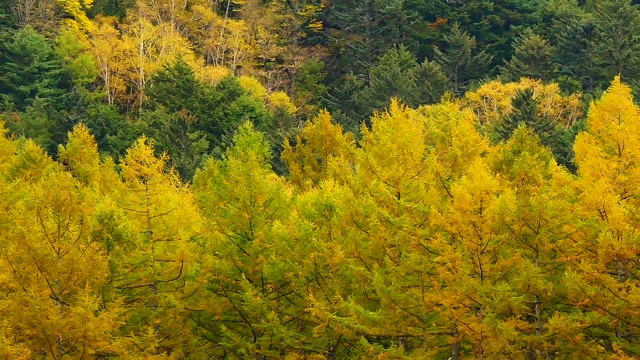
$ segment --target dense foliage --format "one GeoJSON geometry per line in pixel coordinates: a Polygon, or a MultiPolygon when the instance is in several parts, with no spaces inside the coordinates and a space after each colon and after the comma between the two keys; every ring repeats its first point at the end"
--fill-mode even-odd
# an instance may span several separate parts
{"type": "MultiPolygon", "coordinates": [[[[249,120],[266,135],[274,154],[281,154],[284,138],[295,138],[304,123],[326,108],[338,123],[359,138],[359,125],[389,106],[392,97],[412,107],[438,103],[443,96],[462,98],[489,82],[518,83],[524,78],[557,84],[562,96],[583,96],[583,111],[590,100],[598,97],[616,75],[633,89],[640,89],[640,66],[636,54],[640,49],[640,7],[633,0],[470,0],[466,1],[362,0],[321,1],[317,0],[185,0],[125,0],[7,0],[0,9],[0,112],[10,132],[36,140],[52,157],[74,125],[83,122],[96,137],[100,153],[117,158],[142,134],[154,139],[158,151],[169,151],[170,161],[185,181],[192,181],[195,170],[208,156],[220,157],[240,123],[249,120]]],[[[584,118],[580,116],[568,126],[550,130],[541,138],[561,164],[575,172],[571,143],[584,125],[584,118]]],[[[520,121],[511,117],[512,128],[483,133],[495,141],[506,140],[520,121]]],[[[272,164],[280,175],[287,170],[276,155],[272,164]]],[[[522,105],[513,92],[502,92],[510,98],[522,105]]]]}
{"type": "Polygon", "coordinates": [[[54,160],[32,140],[11,138],[4,129],[0,144],[0,259],[0,354],[6,358],[59,358],[290,359],[322,359],[601,358],[622,359],[640,356],[639,324],[638,221],[640,109],[633,104],[630,89],[616,78],[600,100],[590,105],[586,129],[575,140],[577,176],[558,164],[547,146],[550,115],[531,108],[532,91],[518,89],[510,111],[503,109],[498,133],[510,139],[493,144],[478,131],[473,108],[458,99],[412,109],[393,101],[389,110],[376,114],[362,130],[358,143],[324,112],[304,126],[294,143],[285,142],[282,159],[290,176],[278,176],[271,167],[272,156],[266,137],[248,121],[241,125],[221,159],[209,159],[196,174],[192,187],[182,183],[165,153],[157,156],[151,139],[139,137],[116,164],[109,157],[101,161],[96,143],[84,124],[76,125],[54,160]],[[527,112],[546,119],[513,126],[513,121],[527,112]]]}
{"type": "Polygon", "coordinates": [[[0,231],[0,359],[438,359],[489,358],[530,359],[628,359],[640,357],[640,216],[640,112],[631,94],[640,89],[640,5],[631,0],[340,0],[11,0],[0,2],[0,231]]]}

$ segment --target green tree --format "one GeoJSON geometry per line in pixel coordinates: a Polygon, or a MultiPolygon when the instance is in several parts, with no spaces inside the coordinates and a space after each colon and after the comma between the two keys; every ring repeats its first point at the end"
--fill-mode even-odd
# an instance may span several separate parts
{"type": "Polygon", "coordinates": [[[225,78],[213,87],[204,90],[204,100],[202,104],[202,117],[198,118],[195,128],[206,134],[206,138],[212,151],[217,154],[221,154],[232,142],[233,132],[245,121],[249,119],[258,129],[269,122],[268,113],[263,103],[257,100],[242,88],[237,78],[230,76],[225,78]]]}
{"type": "Polygon", "coordinates": [[[4,51],[0,58],[0,92],[3,104],[0,110],[5,111],[10,110],[24,111],[28,106],[38,102],[56,107],[60,105],[65,89],[69,89],[68,75],[62,66],[61,60],[54,51],[53,44],[43,36],[30,27],[25,28],[13,34],[9,43],[4,46],[4,51]]]}
{"type": "Polygon", "coordinates": [[[336,48],[331,51],[341,55],[340,66],[336,69],[344,74],[351,71],[357,74],[364,74],[368,82],[369,76],[369,69],[376,59],[396,45],[405,43],[404,39],[408,39],[414,31],[418,18],[414,12],[405,8],[404,1],[396,0],[387,1],[379,0],[350,0],[344,2],[336,3],[327,14],[327,26],[338,30],[331,32],[336,48]]]}
{"type": "Polygon", "coordinates": [[[540,36],[533,33],[531,29],[527,28],[515,39],[512,45],[514,53],[509,61],[501,68],[502,76],[508,81],[517,81],[524,77],[539,79],[544,81],[548,81],[552,79],[554,70],[552,60],[555,51],[548,41],[540,36]]]}
{"type": "Polygon", "coordinates": [[[575,170],[573,163],[573,154],[570,143],[567,143],[567,139],[571,137],[571,131],[562,127],[555,121],[544,115],[539,113],[539,102],[534,95],[534,91],[531,87],[522,90],[518,90],[511,100],[511,104],[513,109],[508,115],[503,116],[502,120],[496,127],[496,131],[501,140],[508,140],[516,130],[523,125],[531,129],[540,139],[542,144],[550,148],[557,162],[571,170],[575,170]]]}
{"type": "Polygon", "coordinates": [[[638,79],[637,75],[640,70],[640,61],[636,55],[640,48],[640,7],[633,4],[631,0],[609,0],[598,3],[596,7],[594,18],[596,37],[593,52],[596,66],[604,83],[618,74],[635,86],[638,79]]]}
{"type": "Polygon", "coordinates": [[[205,266],[208,293],[202,298],[200,306],[205,311],[191,315],[196,323],[203,324],[200,330],[218,356],[229,354],[235,357],[261,359],[280,356],[306,344],[304,339],[309,335],[301,331],[299,322],[305,320],[302,289],[297,286],[296,274],[282,265],[287,258],[279,224],[285,224],[290,213],[291,199],[283,178],[274,174],[270,168],[270,153],[268,144],[261,133],[254,131],[250,122],[245,122],[235,134],[233,146],[228,148],[222,161],[210,160],[202,171],[198,172],[194,181],[194,188],[205,216],[209,221],[212,239],[206,247],[209,256],[205,266]]]}
{"type": "Polygon", "coordinates": [[[546,25],[539,25],[538,30],[545,38],[550,40],[556,50],[552,60],[556,67],[556,80],[565,91],[573,92],[577,91],[592,92],[599,85],[601,81],[593,52],[596,36],[596,31],[592,14],[585,12],[584,8],[579,6],[578,2],[574,0],[553,0],[546,3],[539,9],[542,19],[547,19],[546,25]]]}
{"type": "Polygon", "coordinates": [[[438,64],[425,60],[422,64],[418,64],[414,56],[404,47],[391,50],[381,57],[378,63],[371,68],[369,84],[362,90],[354,95],[354,99],[362,110],[361,117],[366,118],[372,115],[375,110],[381,111],[388,106],[391,98],[395,98],[408,105],[414,107],[430,103],[437,103],[449,85],[448,80],[438,64]]]}
{"type": "Polygon", "coordinates": [[[311,59],[301,65],[295,75],[292,88],[293,92],[293,98],[297,107],[299,108],[301,116],[313,116],[321,107],[326,97],[328,89],[325,83],[327,74],[324,63],[319,60],[311,59]]]}
{"type": "Polygon", "coordinates": [[[158,151],[162,152],[165,151],[171,156],[168,161],[178,172],[184,181],[191,181],[198,167],[204,166],[204,160],[209,153],[210,149],[206,134],[201,131],[195,129],[197,118],[186,111],[181,112],[169,113],[162,110],[142,112],[139,120],[147,129],[145,133],[155,140],[155,145],[158,151]]]}
{"type": "Polygon", "coordinates": [[[456,23],[444,37],[445,46],[443,51],[438,48],[434,48],[435,56],[435,61],[443,70],[452,83],[452,89],[455,95],[462,95],[468,89],[472,82],[480,79],[485,76],[493,57],[484,51],[476,51],[477,46],[475,38],[471,36],[456,23]]]}

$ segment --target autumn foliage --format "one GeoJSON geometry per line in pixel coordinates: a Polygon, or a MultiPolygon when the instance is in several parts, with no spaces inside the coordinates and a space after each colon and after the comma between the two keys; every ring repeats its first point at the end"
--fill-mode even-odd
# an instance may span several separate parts
{"type": "MultiPolygon", "coordinates": [[[[84,125],[76,126],[54,160],[32,141],[12,138],[4,129],[0,138],[0,323],[0,354],[3,358],[106,359],[446,359],[483,358],[538,359],[630,359],[640,356],[639,265],[640,110],[633,102],[630,89],[617,78],[588,111],[587,130],[579,134],[575,143],[577,175],[558,165],[533,129],[521,124],[507,141],[492,143],[476,129],[510,111],[507,103],[489,111],[470,93],[464,101],[444,100],[440,103],[411,109],[394,100],[388,110],[375,114],[357,142],[324,112],[284,145],[283,162],[289,169],[287,177],[272,171],[272,155],[265,137],[248,122],[241,126],[221,159],[209,161],[197,171],[192,187],[181,182],[164,153],[158,155],[151,140],[141,136],[118,162],[100,157],[94,140],[84,125]]],[[[553,88],[532,83],[537,91],[553,95],[553,88]]],[[[571,107],[571,100],[554,95],[557,103],[571,107]]],[[[562,111],[568,107],[552,106],[549,111],[562,111]]]]}

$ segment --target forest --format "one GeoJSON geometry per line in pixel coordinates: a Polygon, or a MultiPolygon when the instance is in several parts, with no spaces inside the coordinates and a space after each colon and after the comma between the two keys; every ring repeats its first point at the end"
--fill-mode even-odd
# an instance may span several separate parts
{"type": "Polygon", "coordinates": [[[640,108],[636,99],[640,90],[640,0],[8,0],[0,5],[0,359],[253,359],[320,360],[361,359],[632,359],[640,357],[640,108]]]}

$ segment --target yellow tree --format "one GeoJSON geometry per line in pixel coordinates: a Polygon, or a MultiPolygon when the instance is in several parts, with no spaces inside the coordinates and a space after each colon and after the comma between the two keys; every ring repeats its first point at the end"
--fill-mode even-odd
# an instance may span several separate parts
{"type": "Polygon", "coordinates": [[[587,323],[600,330],[589,331],[586,335],[598,340],[609,349],[619,346],[630,355],[636,356],[640,354],[636,334],[640,325],[640,316],[635,305],[640,301],[640,292],[638,285],[638,265],[640,261],[640,220],[638,216],[640,187],[640,111],[633,101],[630,88],[622,83],[617,76],[600,100],[591,104],[587,121],[588,131],[578,135],[575,146],[581,193],[581,211],[576,214],[581,220],[581,237],[576,245],[583,249],[583,256],[575,262],[575,269],[569,275],[572,299],[578,307],[586,313],[587,323]]]}
{"type": "Polygon", "coordinates": [[[505,205],[499,215],[499,221],[507,237],[504,247],[508,254],[517,260],[514,270],[503,279],[511,297],[507,311],[502,314],[503,319],[518,325],[511,330],[515,340],[513,347],[506,349],[506,353],[534,358],[541,358],[557,352],[576,358],[583,358],[592,354],[594,344],[589,342],[575,342],[575,338],[579,335],[581,323],[568,311],[566,294],[564,290],[565,272],[573,259],[581,254],[580,250],[574,248],[573,243],[576,230],[574,214],[576,193],[573,177],[555,163],[548,149],[543,147],[531,129],[521,125],[506,144],[500,146],[489,160],[490,166],[507,188],[505,192],[505,205]]]}
{"type": "Polygon", "coordinates": [[[321,177],[322,181],[305,198],[302,214],[315,224],[317,241],[326,245],[313,249],[314,261],[322,265],[313,266],[319,280],[313,291],[311,312],[319,325],[316,332],[334,337],[332,355],[340,354],[349,349],[352,356],[365,358],[378,357],[428,358],[450,353],[448,340],[452,337],[450,316],[441,316],[439,304],[428,295],[439,289],[435,261],[440,251],[432,238],[435,234],[432,225],[434,211],[447,197],[443,184],[448,183],[463,166],[462,158],[472,155],[485,144],[473,130],[471,112],[463,113],[455,103],[429,109],[411,110],[394,101],[388,111],[374,116],[371,129],[363,128],[362,150],[337,149],[324,160],[322,151],[327,131],[321,126],[326,120],[310,127],[318,132],[305,134],[320,145],[309,154],[310,159],[319,158],[318,165],[328,164],[329,172],[321,177]],[[347,162],[339,161],[340,151],[345,151],[352,160],[347,162]],[[440,153],[441,149],[452,149],[450,153],[440,153]]]}
{"type": "Polygon", "coordinates": [[[128,56],[124,61],[127,77],[127,84],[131,92],[127,102],[129,107],[136,107],[140,110],[145,100],[145,88],[152,75],[166,63],[174,63],[179,57],[194,68],[198,63],[192,50],[189,41],[183,36],[169,23],[158,17],[156,10],[151,4],[141,0],[137,0],[135,8],[127,12],[127,17],[121,25],[122,33],[122,42],[128,51],[128,56]]]}
{"type": "Polygon", "coordinates": [[[71,19],[67,19],[66,21],[68,25],[75,28],[88,29],[93,25],[87,16],[86,11],[90,9],[93,5],[93,0],[56,0],[59,6],[63,8],[65,12],[71,16],[71,19]]]}
{"type": "Polygon", "coordinates": [[[94,21],[94,25],[89,30],[88,35],[93,54],[98,64],[100,77],[106,96],[107,104],[114,104],[123,97],[126,92],[126,78],[125,67],[126,59],[132,56],[132,47],[126,47],[120,36],[120,32],[116,28],[117,19],[112,17],[103,17],[99,16],[94,21]]]}
{"type": "Polygon", "coordinates": [[[296,348],[304,346],[304,332],[299,323],[305,317],[304,306],[298,304],[304,300],[304,289],[297,286],[301,274],[293,272],[286,264],[292,254],[286,250],[288,238],[285,226],[291,207],[291,196],[282,178],[274,174],[269,165],[270,157],[269,147],[261,133],[254,131],[251,123],[244,123],[234,137],[234,145],[228,149],[222,161],[211,160],[194,180],[194,187],[205,215],[209,221],[212,240],[205,250],[210,255],[203,265],[206,270],[209,294],[203,298],[200,306],[204,311],[195,319],[199,324],[215,318],[202,328],[205,337],[211,340],[218,357],[226,353],[241,358],[263,359],[269,357],[277,357],[296,348]]]}
{"type": "Polygon", "coordinates": [[[315,118],[305,125],[300,135],[296,136],[295,146],[291,145],[289,139],[285,139],[284,150],[282,157],[289,171],[289,181],[301,189],[308,189],[318,184],[322,180],[342,178],[343,166],[353,162],[355,153],[355,142],[351,133],[344,134],[342,127],[338,124],[332,124],[331,116],[327,111],[323,111],[315,118]]]}
{"type": "Polygon", "coordinates": [[[533,89],[534,99],[538,100],[538,112],[540,116],[551,119],[560,125],[567,128],[574,124],[581,116],[581,95],[576,93],[568,96],[563,96],[558,85],[554,83],[544,84],[538,80],[523,78],[518,82],[502,83],[498,81],[492,81],[485,84],[476,90],[465,94],[464,102],[474,113],[478,122],[482,125],[497,126],[503,118],[513,111],[511,100],[516,94],[518,90],[533,89]]]}
{"type": "Polygon", "coordinates": [[[162,354],[183,357],[195,351],[186,320],[185,302],[194,292],[193,272],[194,268],[193,242],[198,233],[200,224],[198,211],[188,188],[181,183],[175,171],[166,168],[167,154],[155,157],[153,145],[143,136],[133,144],[120,164],[123,183],[112,196],[117,209],[111,213],[121,221],[128,219],[126,223],[120,225],[125,241],[121,245],[123,250],[119,253],[112,276],[113,287],[123,293],[127,301],[126,312],[128,318],[122,333],[133,335],[129,343],[130,357],[134,354],[158,355],[162,354]]]}
{"type": "MultiPolygon", "coordinates": [[[[108,256],[99,238],[94,237],[92,230],[95,225],[95,206],[99,196],[76,179],[59,164],[55,163],[31,141],[27,139],[18,146],[15,153],[2,159],[0,188],[3,212],[7,215],[0,223],[1,259],[2,274],[0,305],[1,316],[11,324],[3,335],[28,348],[33,356],[60,358],[89,356],[96,357],[118,354],[113,346],[117,341],[114,335],[121,325],[120,308],[117,301],[106,303],[101,292],[108,280],[108,256]]],[[[25,353],[19,347],[11,350],[16,358],[25,353]]],[[[1,350],[6,354],[7,348],[1,350]]]]}

